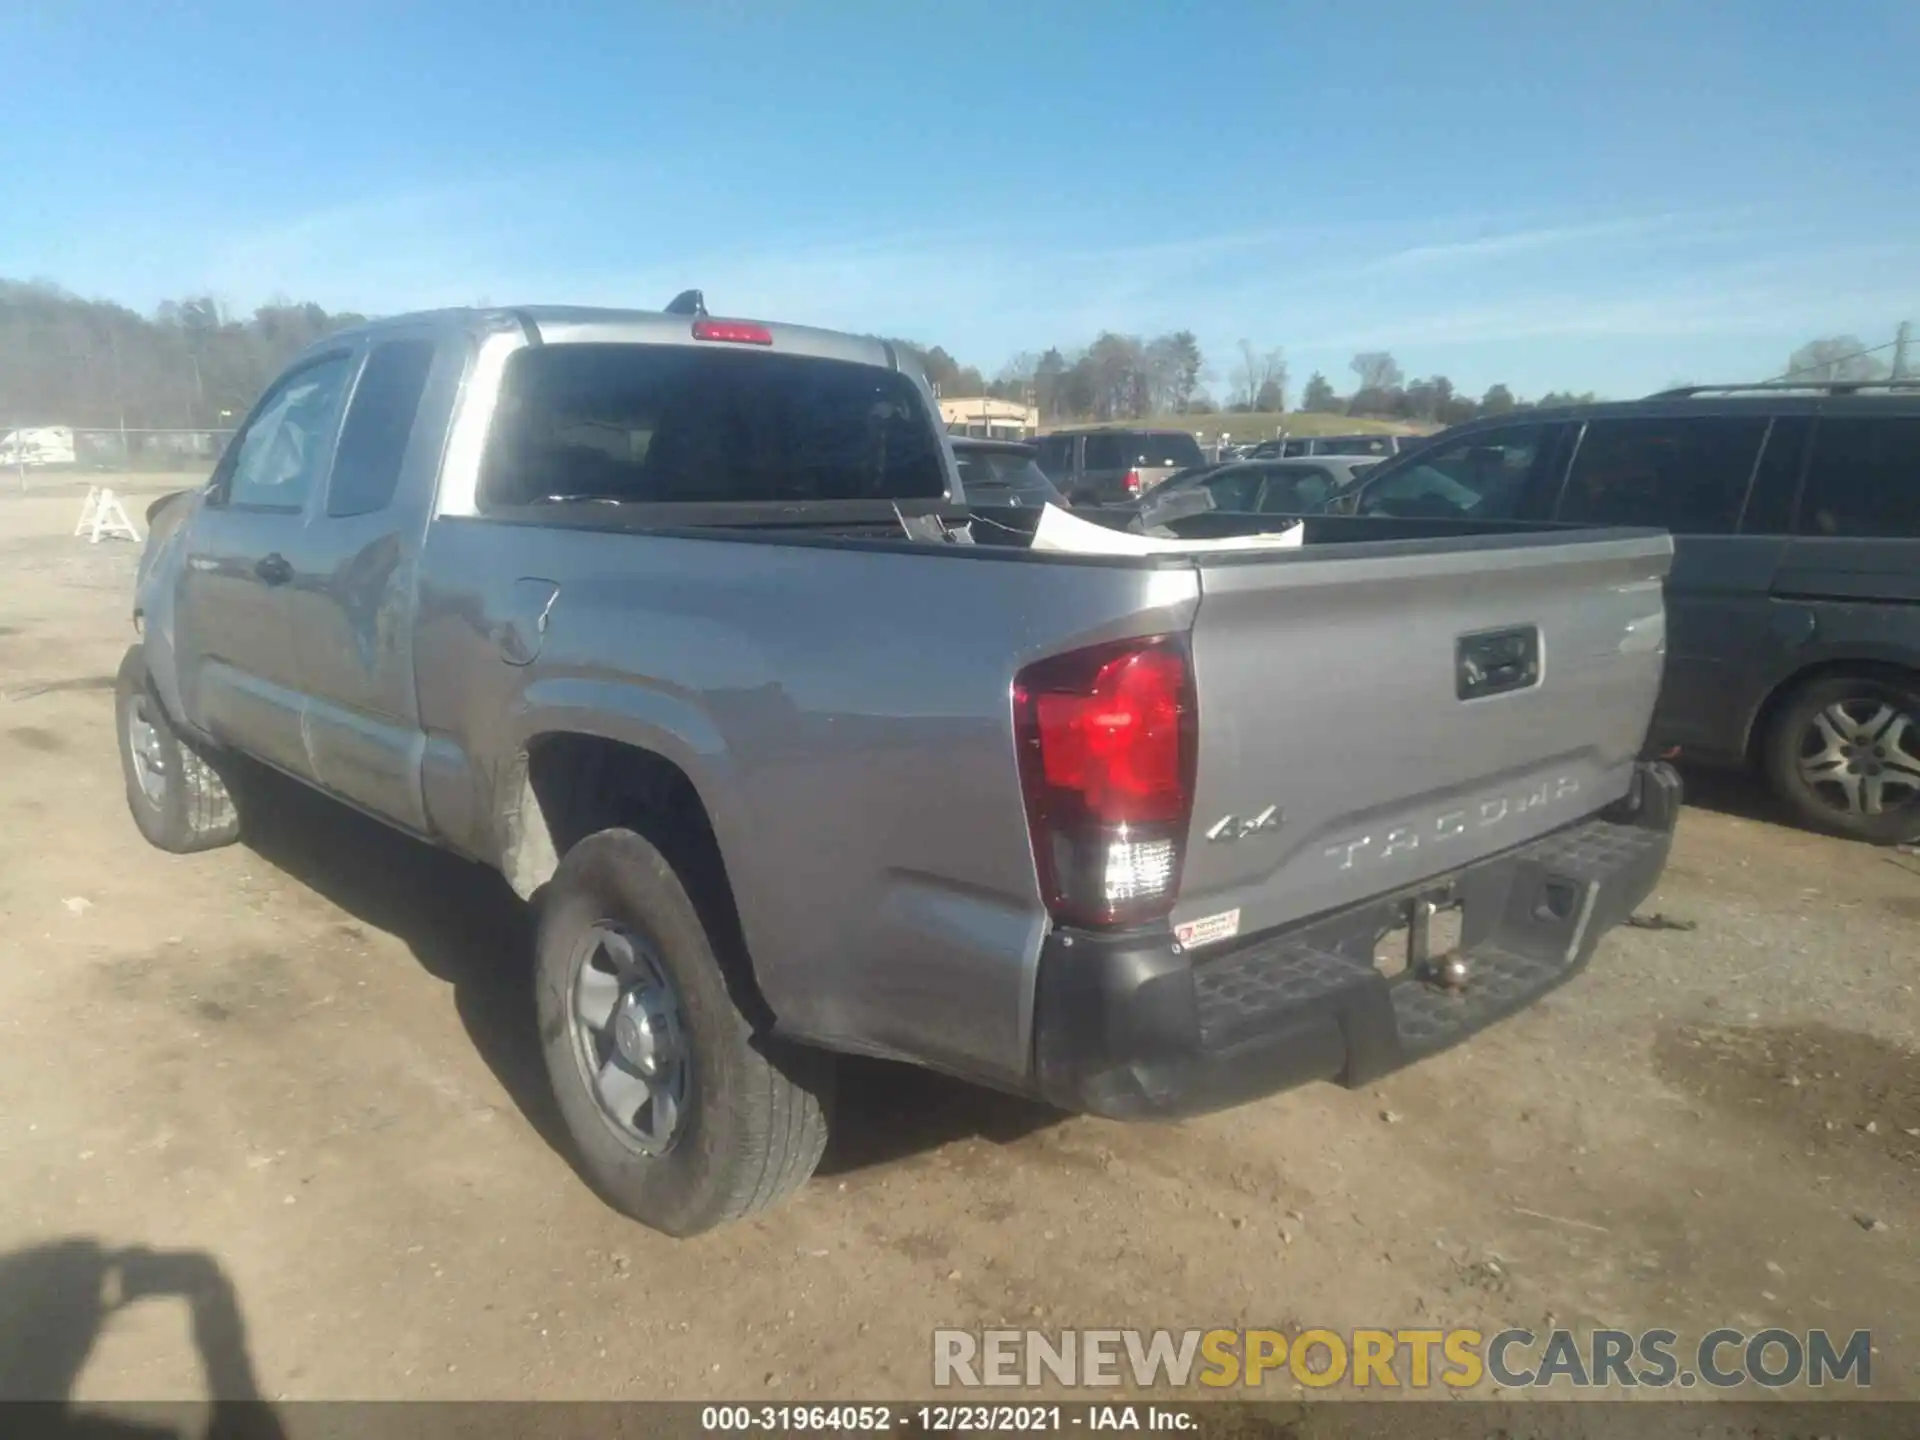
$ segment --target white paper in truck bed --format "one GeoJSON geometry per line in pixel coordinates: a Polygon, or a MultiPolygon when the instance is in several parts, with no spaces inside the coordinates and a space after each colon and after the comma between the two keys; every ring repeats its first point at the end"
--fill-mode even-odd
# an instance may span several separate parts
{"type": "Polygon", "coordinates": [[[1305,526],[1298,522],[1284,531],[1214,539],[1160,539],[1129,533],[1080,519],[1051,503],[1044,508],[1029,549],[1036,551],[1089,554],[1131,555],[1259,549],[1296,548],[1302,544],[1305,526]]]}

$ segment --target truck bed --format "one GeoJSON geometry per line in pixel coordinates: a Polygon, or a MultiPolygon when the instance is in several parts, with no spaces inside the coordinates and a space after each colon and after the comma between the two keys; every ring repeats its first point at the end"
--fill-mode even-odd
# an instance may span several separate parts
{"type": "Polygon", "coordinates": [[[1531,840],[1624,794],[1659,684],[1668,536],[1652,532],[1468,530],[1444,522],[1311,519],[1300,550],[1136,557],[1064,556],[1003,544],[918,544],[866,515],[791,524],[660,526],[647,507],[558,504],[520,515],[434,519],[422,551],[418,645],[427,816],[445,840],[488,859],[499,852],[496,815],[512,782],[493,759],[522,753],[544,731],[584,723],[667,756],[693,779],[712,815],[761,982],[782,1025],[821,1043],[947,1064],[976,1078],[1019,1084],[1029,1065],[1033,970],[1047,929],[1028,838],[1009,695],[1017,672],[1037,659],[1109,640],[1174,634],[1192,648],[1199,725],[1196,797],[1175,925],[1233,915],[1241,936],[1392,888],[1531,840]],[[1525,691],[1463,702],[1455,691],[1459,637],[1529,625],[1542,637],[1543,672],[1525,691]],[[525,605],[521,576],[559,580],[535,663],[499,666],[496,638],[525,605]],[[1237,844],[1206,837],[1225,818],[1257,818],[1271,806],[1279,823],[1237,844]]]}

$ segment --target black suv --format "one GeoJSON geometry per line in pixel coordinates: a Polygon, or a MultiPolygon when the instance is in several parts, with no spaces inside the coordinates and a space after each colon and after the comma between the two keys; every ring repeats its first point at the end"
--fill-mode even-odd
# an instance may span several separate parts
{"type": "Polygon", "coordinates": [[[1184,431],[1113,428],[1056,431],[1038,439],[1038,463],[1047,476],[1076,506],[1122,504],[1138,498],[1179,471],[1204,464],[1205,458],[1194,436],[1184,431]]]}
{"type": "Polygon", "coordinates": [[[1884,843],[1920,838],[1920,382],[1802,386],[1687,387],[1633,402],[1589,405],[1481,420],[1450,429],[1417,452],[1383,462],[1338,508],[1362,515],[1459,517],[1666,528],[1675,536],[1675,559],[1667,587],[1668,663],[1649,745],[1704,764],[1755,765],[1803,821],[1836,833],[1884,843]]]}

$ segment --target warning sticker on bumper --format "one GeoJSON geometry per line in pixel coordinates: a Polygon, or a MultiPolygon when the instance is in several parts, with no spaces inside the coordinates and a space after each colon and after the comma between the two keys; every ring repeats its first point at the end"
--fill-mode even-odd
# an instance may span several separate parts
{"type": "Polygon", "coordinates": [[[1238,934],[1241,911],[1236,909],[1175,926],[1175,937],[1184,948],[1191,949],[1230,938],[1238,934]]]}

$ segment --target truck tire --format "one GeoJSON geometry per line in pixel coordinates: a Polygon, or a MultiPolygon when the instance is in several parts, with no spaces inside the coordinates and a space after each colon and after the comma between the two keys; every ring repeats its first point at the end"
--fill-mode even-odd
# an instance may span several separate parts
{"type": "Polygon", "coordinates": [[[668,1235],[690,1236],[767,1207],[805,1182],[824,1152],[831,1057],[774,1042],[750,1021],[743,960],[727,963],[734,948],[721,926],[706,924],[679,872],[650,840],[628,829],[607,829],[586,837],[568,851],[541,898],[536,973],[539,1031],[550,1082],[586,1178],[614,1208],[668,1235]]]}
{"type": "Polygon", "coordinates": [[[1920,839],[1920,680],[1889,668],[1810,680],[1787,698],[1768,731],[1763,758],[1770,785],[1804,824],[1831,833],[1881,845],[1920,839]]]}
{"type": "Polygon", "coordinates": [[[130,647],[119,669],[116,682],[116,729],[129,809],[140,832],[154,846],[173,853],[190,853],[233,843],[240,835],[240,815],[229,781],[208,755],[178,732],[149,680],[141,646],[130,647]]]}

